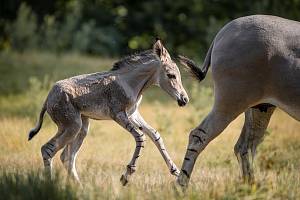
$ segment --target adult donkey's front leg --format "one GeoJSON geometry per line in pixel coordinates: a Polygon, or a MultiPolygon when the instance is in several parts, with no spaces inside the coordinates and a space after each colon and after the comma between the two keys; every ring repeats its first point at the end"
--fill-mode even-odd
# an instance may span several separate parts
{"type": "Polygon", "coordinates": [[[124,112],[119,112],[114,119],[116,122],[124,128],[131,133],[134,138],[136,143],[136,147],[131,160],[127,166],[126,171],[121,177],[120,179],[121,183],[125,186],[128,182],[129,176],[135,172],[136,170],[136,163],[139,156],[140,156],[141,148],[144,148],[144,144],[145,138],[144,134],[139,132],[135,127],[134,125],[129,119],[126,113],[124,112]]]}
{"type": "Polygon", "coordinates": [[[153,141],[160,152],[168,167],[172,175],[178,176],[180,172],[175,164],[172,160],[167,151],[164,145],[163,140],[158,131],[157,131],[149,125],[145,121],[138,111],[137,109],[131,117],[131,121],[135,124],[135,126],[139,127],[139,129],[146,133],[151,139],[153,141]]]}
{"type": "Polygon", "coordinates": [[[197,158],[202,151],[203,151],[210,141],[211,141],[221,133],[227,126],[238,114],[233,110],[227,113],[223,112],[219,112],[215,107],[202,122],[199,126],[192,130],[189,136],[189,141],[187,149],[182,166],[180,174],[177,180],[178,184],[183,187],[187,187],[192,172],[197,158]]]}

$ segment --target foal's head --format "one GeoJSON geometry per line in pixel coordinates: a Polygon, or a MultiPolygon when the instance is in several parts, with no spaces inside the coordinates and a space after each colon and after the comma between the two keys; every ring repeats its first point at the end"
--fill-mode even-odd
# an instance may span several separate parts
{"type": "Polygon", "coordinates": [[[164,90],[172,97],[177,100],[179,106],[184,106],[188,103],[189,99],[187,94],[182,84],[180,71],[179,70],[176,64],[171,58],[168,52],[164,46],[162,44],[160,40],[157,40],[153,46],[153,50],[155,54],[159,57],[161,65],[157,75],[157,84],[164,90]]]}

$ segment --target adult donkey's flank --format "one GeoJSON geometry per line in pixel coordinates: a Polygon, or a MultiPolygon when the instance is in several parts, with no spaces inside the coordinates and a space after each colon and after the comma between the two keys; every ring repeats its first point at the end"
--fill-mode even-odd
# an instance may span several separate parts
{"type": "Polygon", "coordinates": [[[277,106],[299,121],[300,119],[300,22],[293,21],[273,16],[256,15],[241,18],[234,20],[221,29],[215,38],[209,49],[201,70],[190,60],[184,57],[180,57],[181,63],[187,66],[196,76],[200,81],[204,78],[210,65],[212,69],[212,76],[214,83],[214,94],[215,98],[213,107],[211,111],[198,127],[191,131],[189,138],[189,142],[179,178],[178,183],[183,186],[187,185],[196,160],[200,152],[202,152],[209,142],[221,133],[227,126],[232,121],[240,114],[245,112],[245,122],[240,136],[234,149],[240,165],[244,179],[251,182],[254,180],[252,162],[256,149],[257,145],[261,142],[273,111],[277,106]]]}
{"type": "Polygon", "coordinates": [[[120,180],[124,186],[128,181],[129,176],[136,171],[136,163],[144,144],[145,137],[144,132],[148,135],[158,148],[172,175],[179,176],[179,171],[169,155],[158,132],[145,122],[138,110],[142,97],[142,92],[151,85],[156,85],[160,87],[170,95],[177,101],[179,106],[185,106],[188,102],[188,97],[186,92],[181,83],[181,78],[179,70],[162,44],[158,39],[153,46],[153,50],[145,51],[125,58],[115,63],[111,71],[100,73],[96,73],[77,76],[62,80],[57,82],[49,93],[42,109],[38,123],[36,127],[30,131],[29,140],[40,130],[44,114],[46,110],[58,127],[58,131],[54,137],[41,147],[41,151],[46,172],[51,175],[51,161],[56,152],[63,148],[64,149],[61,155],[61,160],[68,171],[75,179],[79,181],[75,166],[75,161],[77,153],[88,131],[89,122],[89,118],[98,120],[111,119],[115,121],[121,126],[131,133],[135,140],[136,146],[133,156],[120,180]]]}

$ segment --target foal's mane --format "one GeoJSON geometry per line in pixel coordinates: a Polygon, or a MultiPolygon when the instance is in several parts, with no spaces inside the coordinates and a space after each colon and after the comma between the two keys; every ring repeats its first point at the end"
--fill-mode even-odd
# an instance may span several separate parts
{"type": "Polygon", "coordinates": [[[158,59],[157,55],[154,53],[152,49],[151,50],[147,50],[143,51],[127,56],[126,56],[122,58],[118,61],[114,63],[112,68],[111,71],[119,70],[119,69],[127,67],[131,67],[136,68],[134,67],[138,66],[143,63],[143,61],[154,59],[158,59]]]}

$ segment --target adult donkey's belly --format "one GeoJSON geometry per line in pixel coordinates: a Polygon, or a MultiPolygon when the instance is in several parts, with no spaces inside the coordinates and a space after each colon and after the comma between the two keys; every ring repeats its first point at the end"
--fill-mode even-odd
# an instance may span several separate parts
{"type": "Polygon", "coordinates": [[[274,71],[272,74],[272,87],[270,87],[270,96],[266,98],[266,101],[275,105],[285,111],[290,115],[296,119],[300,121],[300,64],[297,58],[289,58],[294,61],[285,64],[287,65],[276,66],[274,71]]]}

